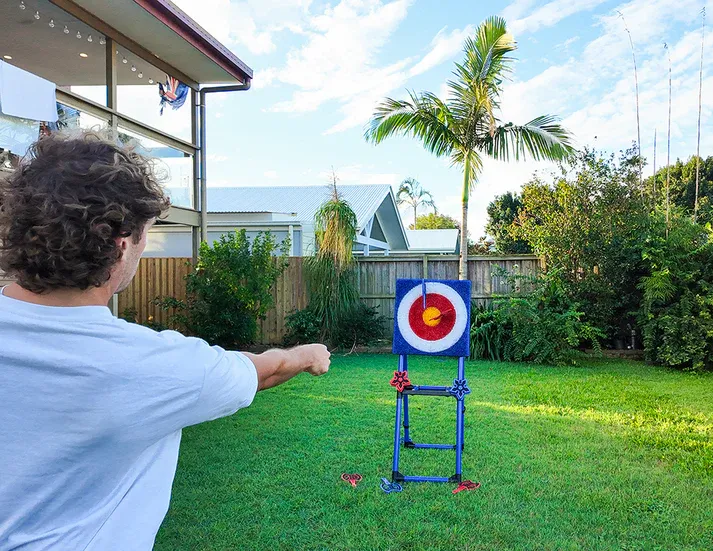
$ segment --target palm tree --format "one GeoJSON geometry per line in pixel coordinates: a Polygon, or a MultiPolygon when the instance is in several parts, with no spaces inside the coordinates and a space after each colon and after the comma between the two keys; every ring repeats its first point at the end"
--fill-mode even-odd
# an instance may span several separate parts
{"type": "Polygon", "coordinates": [[[517,160],[528,156],[535,160],[560,160],[573,153],[569,133],[562,128],[553,116],[540,116],[521,126],[510,123],[502,124],[498,117],[503,80],[510,71],[513,59],[508,55],[517,48],[513,37],[507,33],[505,20],[499,17],[490,17],[479,26],[474,37],[466,39],[464,46],[465,60],[456,64],[455,79],[448,83],[450,94],[446,101],[429,92],[416,93],[409,92],[410,99],[404,101],[387,98],[378,106],[365,133],[366,140],[378,143],[393,135],[406,135],[418,138],[426,149],[438,156],[450,156],[452,165],[461,167],[463,172],[461,236],[459,278],[467,278],[467,218],[469,197],[481,170],[483,155],[506,161],[513,157],[517,160]]]}
{"type": "Polygon", "coordinates": [[[414,214],[414,230],[416,226],[417,211],[418,207],[422,205],[432,207],[436,211],[435,203],[430,192],[424,190],[419,182],[412,178],[407,178],[402,181],[397,194],[397,205],[408,204],[413,208],[414,214]]]}
{"type": "Polygon", "coordinates": [[[336,174],[332,171],[328,197],[315,214],[315,233],[317,248],[315,255],[305,259],[304,266],[309,299],[309,307],[321,322],[322,337],[328,339],[333,337],[341,321],[352,310],[359,300],[355,262],[352,249],[357,232],[357,218],[349,203],[345,201],[338,191],[336,174]]]}

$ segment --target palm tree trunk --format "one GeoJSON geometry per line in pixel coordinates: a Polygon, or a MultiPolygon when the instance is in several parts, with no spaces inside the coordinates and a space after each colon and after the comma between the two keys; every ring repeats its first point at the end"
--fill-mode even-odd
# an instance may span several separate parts
{"type": "Polygon", "coordinates": [[[468,233],[467,222],[469,195],[470,188],[469,184],[470,160],[468,155],[466,155],[464,170],[463,192],[462,199],[462,212],[461,225],[460,248],[459,279],[464,280],[468,279],[468,233]]]}
{"type": "Polygon", "coordinates": [[[705,22],[705,6],[702,11],[703,20],[702,31],[701,52],[699,76],[699,95],[698,116],[697,139],[696,165],[695,195],[693,220],[696,222],[698,210],[699,186],[700,164],[700,148],[701,126],[702,85],[703,56],[704,52],[705,22]]]}

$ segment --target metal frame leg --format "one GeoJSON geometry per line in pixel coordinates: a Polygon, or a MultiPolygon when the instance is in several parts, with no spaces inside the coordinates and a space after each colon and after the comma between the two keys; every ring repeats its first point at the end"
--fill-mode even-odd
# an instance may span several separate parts
{"type": "MultiPolygon", "coordinates": [[[[401,392],[397,392],[396,405],[396,413],[394,437],[394,450],[392,468],[392,482],[398,480],[401,476],[399,472],[400,436],[401,430],[401,419],[403,400],[403,396],[401,392]]],[[[401,372],[407,370],[407,363],[405,355],[400,355],[399,360],[398,371],[401,372]]]]}
{"type": "MultiPolygon", "coordinates": [[[[456,411],[456,468],[455,477],[457,482],[461,482],[462,468],[462,453],[464,445],[464,396],[457,400],[456,411]]],[[[465,359],[461,357],[458,361],[458,379],[465,379],[465,359]]]]}
{"type": "Polygon", "coordinates": [[[412,447],[413,443],[410,438],[409,431],[409,415],[408,402],[409,398],[408,395],[403,395],[403,417],[404,439],[404,447],[412,447]]]}

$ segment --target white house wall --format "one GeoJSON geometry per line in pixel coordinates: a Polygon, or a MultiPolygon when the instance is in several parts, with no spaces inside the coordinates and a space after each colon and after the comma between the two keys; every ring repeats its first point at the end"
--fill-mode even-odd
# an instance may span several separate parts
{"type": "MultiPolygon", "coordinates": [[[[144,256],[157,258],[178,257],[192,257],[192,235],[190,229],[157,226],[150,230],[144,256]]],[[[236,230],[246,229],[247,237],[251,240],[255,238],[260,231],[270,231],[276,239],[278,246],[289,236],[289,228],[281,226],[277,228],[221,228],[209,229],[208,236],[208,241],[211,245],[223,235],[232,233],[236,230]]],[[[301,229],[293,228],[293,241],[290,253],[294,255],[303,249],[301,229]]]]}

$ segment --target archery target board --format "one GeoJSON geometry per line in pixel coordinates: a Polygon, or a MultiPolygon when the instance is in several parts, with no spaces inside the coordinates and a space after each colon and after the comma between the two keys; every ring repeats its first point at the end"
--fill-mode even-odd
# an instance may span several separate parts
{"type": "Polygon", "coordinates": [[[393,353],[465,357],[469,356],[470,299],[471,281],[398,279],[396,283],[396,298],[394,316],[394,328],[393,353]]]}

